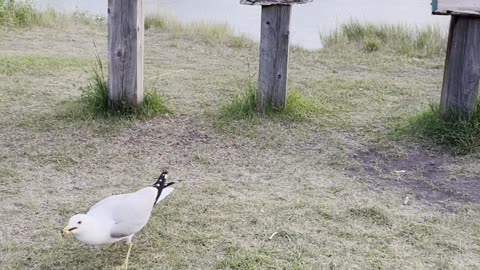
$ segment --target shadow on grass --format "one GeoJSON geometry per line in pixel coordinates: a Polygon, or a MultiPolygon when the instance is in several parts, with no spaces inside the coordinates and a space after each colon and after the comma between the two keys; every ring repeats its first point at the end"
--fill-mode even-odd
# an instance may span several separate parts
{"type": "MultiPolygon", "coordinates": [[[[69,239],[61,239],[56,245],[49,249],[45,250],[34,259],[34,263],[41,269],[119,269],[124,262],[128,247],[125,243],[120,243],[106,249],[98,249],[81,244],[75,239],[71,238],[69,239]]],[[[134,260],[131,266],[135,265],[134,260]]]]}

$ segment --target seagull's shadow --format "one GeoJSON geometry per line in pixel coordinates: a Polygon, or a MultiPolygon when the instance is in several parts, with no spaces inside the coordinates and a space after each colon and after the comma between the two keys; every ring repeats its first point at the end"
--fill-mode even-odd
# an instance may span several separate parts
{"type": "MultiPolygon", "coordinates": [[[[122,242],[111,246],[105,249],[101,249],[95,248],[78,243],[75,239],[66,239],[50,250],[47,257],[45,255],[45,261],[39,264],[41,269],[77,269],[81,270],[94,269],[121,269],[129,246],[122,242]]],[[[130,264],[128,269],[134,269],[132,268],[130,264]]]]}

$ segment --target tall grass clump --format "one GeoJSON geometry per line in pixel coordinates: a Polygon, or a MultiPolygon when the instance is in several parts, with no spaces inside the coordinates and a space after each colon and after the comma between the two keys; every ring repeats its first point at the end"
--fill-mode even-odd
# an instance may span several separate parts
{"type": "Polygon", "coordinates": [[[38,16],[38,12],[31,1],[5,0],[0,0],[0,26],[5,27],[22,27],[29,26],[35,21],[38,16]]]}
{"type": "Polygon", "coordinates": [[[447,40],[446,34],[438,26],[412,27],[401,25],[362,23],[354,21],[343,24],[327,35],[320,35],[324,48],[343,48],[347,46],[353,46],[368,52],[379,51],[377,50],[390,51],[413,57],[435,57],[444,55],[446,50],[447,40]]]}
{"type": "Polygon", "coordinates": [[[245,35],[235,35],[234,31],[228,24],[224,23],[196,22],[184,23],[179,21],[177,17],[169,14],[159,14],[152,16],[147,16],[145,19],[145,30],[152,30],[168,32],[172,37],[177,38],[181,37],[186,38],[198,39],[209,45],[225,44],[235,48],[241,48],[249,46],[254,42],[245,35]]]}
{"type": "MultiPolygon", "coordinates": [[[[257,103],[257,83],[250,79],[238,83],[239,87],[242,91],[242,93],[234,98],[222,107],[221,115],[223,119],[239,120],[246,119],[254,119],[262,116],[257,113],[256,107],[257,103]]],[[[318,103],[313,100],[308,99],[300,95],[298,90],[292,89],[288,92],[286,105],[284,109],[272,107],[268,108],[265,116],[273,117],[277,116],[283,118],[292,119],[292,120],[309,118],[307,117],[326,111],[318,103]]]]}
{"type": "Polygon", "coordinates": [[[69,25],[78,26],[79,23],[85,25],[103,25],[104,18],[100,17],[95,18],[89,13],[81,11],[77,11],[71,14],[63,14],[56,11],[51,7],[44,10],[38,10],[31,0],[26,0],[22,1],[16,0],[0,0],[0,27],[7,28],[40,26],[41,27],[62,27],[69,25]]]}
{"type": "Polygon", "coordinates": [[[184,27],[183,23],[178,20],[178,18],[172,15],[168,14],[161,14],[152,16],[150,15],[145,17],[144,26],[146,31],[147,30],[151,30],[166,31],[176,33],[182,32],[184,27]]]}
{"type": "Polygon", "coordinates": [[[417,115],[410,120],[407,127],[402,131],[419,138],[426,143],[432,143],[436,145],[445,147],[450,150],[455,154],[467,154],[476,150],[480,149],[480,110],[480,106],[477,105],[478,108],[476,113],[467,117],[462,114],[452,112],[447,116],[442,116],[438,105],[430,105],[429,109],[417,115]]]}
{"type": "Polygon", "coordinates": [[[252,81],[254,80],[248,79],[248,80],[237,82],[238,87],[243,91],[242,93],[232,99],[232,100],[222,107],[222,117],[230,119],[250,119],[254,118],[257,114],[256,108],[257,98],[256,99],[257,84],[252,81]]]}
{"type": "Polygon", "coordinates": [[[170,113],[171,111],[167,105],[165,99],[154,89],[145,91],[143,104],[139,107],[130,106],[126,101],[121,101],[115,104],[110,104],[108,97],[108,84],[103,65],[101,59],[97,56],[95,64],[91,72],[91,75],[86,86],[81,88],[82,94],[79,100],[68,109],[68,117],[76,119],[90,119],[98,117],[106,118],[109,117],[116,117],[139,118],[141,119],[150,118],[159,114],[170,113]]]}

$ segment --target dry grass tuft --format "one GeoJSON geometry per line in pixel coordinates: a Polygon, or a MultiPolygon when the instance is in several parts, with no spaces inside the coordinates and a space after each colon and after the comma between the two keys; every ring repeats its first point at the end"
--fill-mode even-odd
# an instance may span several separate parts
{"type": "Polygon", "coordinates": [[[440,57],[445,54],[447,41],[446,32],[437,27],[430,26],[421,28],[398,25],[363,23],[354,21],[342,25],[330,33],[321,37],[323,45],[328,48],[340,48],[353,45],[368,52],[374,52],[380,50],[388,52],[394,52],[413,57],[440,57]]]}
{"type": "Polygon", "coordinates": [[[77,25],[79,24],[92,26],[97,25],[102,25],[104,19],[100,18],[94,19],[95,17],[85,12],[76,12],[72,14],[66,14],[60,13],[51,8],[42,11],[38,10],[32,0],[0,0],[0,27],[8,29],[31,27],[37,26],[42,27],[64,27],[67,25],[77,25]]]}
{"type": "Polygon", "coordinates": [[[191,38],[198,39],[209,45],[226,45],[230,47],[237,48],[251,47],[254,44],[252,40],[245,35],[235,35],[232,28],[228,24],[224,23],[217,24],[202,22],[185,23],[181,22],[174,16],[166,14],[160,14],[153,16],[147,16],[145,19],[145,30],[162,31],[170,33],[173,38],[191,38]]]}

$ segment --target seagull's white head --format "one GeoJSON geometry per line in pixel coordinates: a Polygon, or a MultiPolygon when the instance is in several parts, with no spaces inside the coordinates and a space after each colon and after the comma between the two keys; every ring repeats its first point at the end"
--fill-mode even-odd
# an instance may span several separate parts
{"type": "Polygon", "coordinates": [[[93,221],[92,218],[84,214],[79,214],[72,216],[69,221],[67,226],[62,230],[62,236],[65,236],[69,234],[73,234],[76,238],[81,238],[83,234],[84,235],[88,233],[93,224],[92,225],[93,221]]]}

